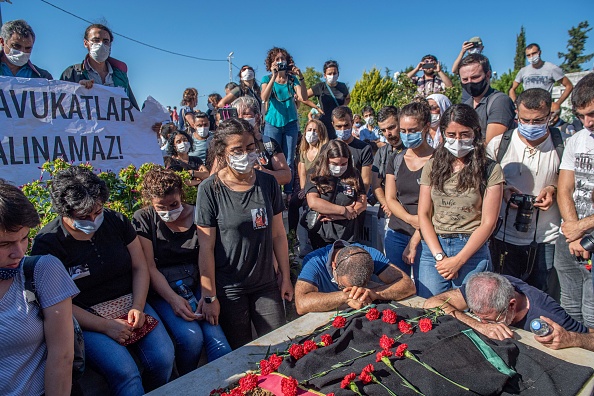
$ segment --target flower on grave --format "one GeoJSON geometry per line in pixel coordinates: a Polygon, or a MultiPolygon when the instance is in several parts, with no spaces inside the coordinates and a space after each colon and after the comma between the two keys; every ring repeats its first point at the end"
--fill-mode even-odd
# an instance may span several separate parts
{"type": "Polygon", "coordinates": [[[379,342],[380,347],[385,350],[386,349],[391,349],[394,344],[395,340],[392,338],[391,338],[384,334],[380,339],[379,342]]]}
{"type": "MultiPolygon", "coordinates": [[[[392,364],[389,359],[388,356],[383,356],[381,359],[382,362],[401,379],[402,383],[402,385],[410,389],[416,393],[420,395],[425,396],[421,392],[397,371],[392,364]]],[[[405,345],[407,344],[402,344],[405,345]]]]}
{"type": "Polygon", "coordinates": [[[336,328],[342,328],[346,325],[346,321],[345,317],[339,315],[335,317],[332,323],[332,326],[336,328]]]}
{"type": "Polygon", "coordinates": [[[296,360],[298,360],[304,356],[305,355],[304,350],[302,345],[298,344],[293,344],[289,347],[288,351],[291,356],[296,360]]]}
{"type": "Polygon", "coordinates": [[[321,342],[323,345],[324,346],[328,346],[332,344],[333,342],[332,336],[329,334],[323,334],[321,337],[321,342]]]}
{"type": "Polygon", "coordinates": [[[364,368],[359,376],[360,381],[361,380],[363,384],[367,384],[371,382],[373,380],[369,372],[364,369],[366,368],[364,368]]]}
{"type": "Polygon", "coordinates": [[[314,350],[318,349],[318,347],[316,343],[314,341],[310,340],[306,340],[303,344],[303,350],[305,355],[314,350]]]}
{"type": "Polygon", "coordinates": [[[408,346],[408,345],[404,343],[401,343],[397,348],[394,356],[398,358],[400,358],[404,357],[406,350],[407,352],[408,346]]]}
{"type": "Polygon", "coordinates": [[[246,392],[255,389],[258,385],[258,377],[256,374],[248,373],[248,374],[239,380],[239,388],[242,392],[246,392]]]}
{"type": "Polygon", "coordinates": [[[276,355],[277,354],[272,354],[269,358],[268,360],[269,364],[272,369],[272,371],[277,371],[281,364],[282,364],[283,358],[276,355]]]}
{"type": "Polygon", "coordinates": [[[413,334],[413,328],[410,324],[403,320],[402,320],[398,322],[398,326],[399,330],[400,331],[404,334],[413,334]]]}
{"type": "Polygon", "coordinates": [[[366,318],[370,321],[373,321],[379,319],[380,315],[380,311],[375,308],[371,308],[366,314],[366,318]]]}
{"type": "Polygon", "coordinates": [[[390,357],[393,355],[391,351],[388,349],[384,349],[376,354],[376,362],[378,362],[382,361],[382,358],[385,357],[390,357]]]}
{"type": "Polygon", "coordinates": [[[433,327],[432,320],[428,318],[421,318],[418,323],[418,326],[421,332],[427,332],[431,331],[433,327]]]}
{"type": "Polygon", "coordinates": [[[210,392],[209,396],[219,396],[225,393],[223,388],[217,388],[219,389],[214,389],[210,392]]]}
{"type": "Polygon", "coordinates": [[[296,396],[297,394],[298,384],[297,380],[291,377],[287,377],[289,378],[282,378],[281,383],[281,387],[282,395],[285,396],[296,396]]]}
{"type": "Polygon", "coordinates": [[[349,389],[355,393],[360,396],[362,396],[357,386],[354,381],[357,375],[353,372],[346,375],[341,382],[340,386],[344,389],[349,389]]]}
{"type": "Polygon", "coordinates": [[[373,365],[372,364],[368,364],[368,365],[364,367],[359,377],[363,383],[363,384],[367,384],[371,382],[373,382],[381,386],[392,396],[398,396],[393,392],[385,385],[378,380],[373,373],[375,369],[373,365]]]}
{"type": "Polygon", "coordinates": [[[382,312],[382,321],[391,324],[395,324],[397,320],[397,315],[392,310],[388,309],[384,309],[382,312]]]}
{"type": "Polygon", "coordinates": [[[268,360],[261,360],[259,364],[261,375],[268,375],[272,373],[274,371],[271,366],[268,360]]]}

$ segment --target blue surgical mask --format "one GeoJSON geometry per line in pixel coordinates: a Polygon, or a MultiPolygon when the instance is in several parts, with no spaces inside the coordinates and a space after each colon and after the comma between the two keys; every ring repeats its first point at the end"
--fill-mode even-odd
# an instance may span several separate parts
{"type": "Polygon", "coordinates": [[[419,147],[422,143],[423,139],[422,138],[422,133],[423,132],[419,131],[417,132],[405,133],[401,133],[400,136],[402,142],[405,147],[408,148],[413,149],[419,147]]]}
{"type": "Polygon", "coordinates": [[[73,219],[73,227],[87,234],[91,234],[97,231],[102,224],[104,219],[104,214],[103,212],[96,217],[94,221],[88,220],[79,220],[73,219]]]}
{"type": "Polygon", "coordinates": [[[337,130],[335,131],[338,139],[345,141],[349,139],[352,135],[352,131],[351,129],[347,129],[345,130],[337,130]]]}
{"type": "Polygon", "coordinates": [[[19,267],[15,268],[0,268],[0,280],[8,280],[13,278],[19,273],[20,269],[20,264],[19,267]]]}
{"type": "Polygon", "coordinates": [[[547,123],[534,125],[528,124],[518,123],[518,129],[519,133],[525,138],[530,141],[534,141],[539,139],[546,135],[548,131],[548,127],[547,123]]]}

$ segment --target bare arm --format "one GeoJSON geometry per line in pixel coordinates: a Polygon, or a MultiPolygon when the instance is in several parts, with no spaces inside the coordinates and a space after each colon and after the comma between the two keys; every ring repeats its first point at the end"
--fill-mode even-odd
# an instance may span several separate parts
{"type": "Polygon", "coordinates": [[[303,190],[305,188],[306,180],[306,175],[305,164],[302,162],[298,162],[298,169],[300,188],[303,190]]]}
{"type": "Polygon", "coordinates": [[[274,170],[270,170],[263,167],[259,165],[256,165],[256,169],[269,174],[273,175],[277,181],[279,185],[283,185],[289,183],[291,180],[291,170],[290,170],[285,157],[283,153],[277,153],[272,158],[272,165],[274,170]]]}
{"type": "Polygon", "coordinates": [[[294,292],[290,277],[290,270],[288,250],[288,244],[286,232],[283,224],[282,213],[279,213],[272,218],[272,237],[274,254],[277,260],[282,279],[281,288],[281,297],[288,301],[292,301],[294,292]]]}
{"type": "Polygon", "coordinates": [[[338,205],[327,201],[321,198],[319,194],[315,192],[311,192],[306,194],[307,203],[310,209],[324,215],[331,215],[342,216],[345,214],[346,210],[344,206],[338,205]]]}
{"type": "Polygon", "coordinates": [[[440,62],[438,62],[437,67],[438,76],[440,77],[444,84],[446,88],[454,86],[450,78],[442,71],[440,62]]]}
{"type": "Polygon", "coordinates": [[[47,355],[45,369],[45,394],[48,396],[53,396],[57,395],[61,396],[70,394],[72,382],[72,367],[74,356],[74,334],[72,316],[72,299],[68,298],[62,301],[44,309],[43,310],[44,320],[43,324],[44,328],[44,335],[47,348],[47,355]]]}
{"type": "Polygon", "coordinates": [[[487,145],[491,140],[493,137],[501,135],[507,131],[507,126],[499,123],[489,123],[487,126],[485,145],[487,145]]]}
{"type": "Polygon", "coordinates": [[[217,107],[218,108],[222,108],[226,105],[232,103],[237,97],[232,93],[230,92],[218,102],[217,107]]]}
{"type": "Polygon", "coordinates": [[[459,65],[463,58],[466,51],[472,48],[473,48],[473,43],[468,42],[464,42],[461,50],[453,64],[452,69],[452,73],[457,74],[458,74],[459,70],[459,65]]]}
{"type": "Polygon", "coordinates": [[[412,79],[418,72],[420,69],[422,65],[422,62],[420,62],[416,67],[409,72],[407,74],[408,78],[412,79]]]}
{"type": "Polygon", "coordinates": [[[553,331],[548,335],[543,337],[535,336],[535,340],[552,349],[561,349],[571,347],[577,347],[589,350],[594,352],[594,329],[589,329],[589,333],[583,333],[569,332],[555,322],[548,318],[541,316],[540,318],[548,323],[552,327],[553,331]]]}
{"type": "Polygon", "coordinates": [[[379,279],[385,284],[371,289],[377,297],[377,298],[372,294],[372,299],[391,300],[401,300],[415,294],[416,293],[416,289],[412,279],[396,266],[392,264],[378,275],[379,279]]]}
{"type": "Polygon", "coordinates": [[[384,190],[381,185],[381,180],[378,172],[372,172],[372,189],[374,194],[381,206],[384,212],[386,212],[387,217],[391,216],[391,212],[387,205],[387,202],[384,190]]]}
{"type": "Polygon", "coordinates": [[[431,217],[433,210],[433,205],[431,197],[431,187],[426,185],[421,185],[420,188],[418,208],[418,214],[420,229],[424,239],[430,250],[432,256],[442,251],[442,249],[433,225],[431,217]]]}
{"type": "Polygon", "coordinates": [[[517,87],[518,89],[519,83],[515,81],[514,81],[508,93],[510,98],[515,102],[517,97],[516,92],[517,87]]]}
{"type": "Polygon", "coordinates": [[[135,329],[140,328],[144,323],[144,310],[150,282],[150,277],[148,268],[140,242],[137,236],[127,247],[131,257],[132,267],[132,284],[133,304],[128,316],[128,322],[132,324],[135,329]]]}
{"type": "Polygon", "coordinates": [[[216,227],[209,227],[197,226],[197,232],[200,249],[198,261],[200,273],[200,280],[202,293],[198,308],[198,312],[200,312],[204,315],[204,319],[213,325],[217,325],[220,312],[220,307],[218,299],[209,304],[204,302],[205,297],[209,297],[216,296],[215,267],[214,249],[216,240],[216,227]]]}
{"type": "Polygon", "coordinates": [[[307,98],[312,98],[310,97],[314,96],[314,93],[312,88],[308,88],[307,91],[307,98]]]}
{"type": "Polygon", "coordinates": [[[555,101],[556,107],[556,109],[558,109],[562,103],[566,100],[572,91],[573,89],[573,85],[571,81],[565,76],[560,82],[565,88],[565,89],[561,96],[555,101]]]}
{"type": "Polygon", "coordinates": [[[269,82],[267,83],[262,83],[261,86],[261,98],[263,102],[264,102],[268,101],[271,95],[273,89],[274,83],[278,73],[276,65],[272,65],[271,70],[272,74],[269,82]]]}
{"type": "Polygon", "coordinates": [[[398,200],[397,197],[397,183],[395,177],[391,174],[387,174],[385,183],[386,193],[386,199],[388,207],[390,211],[393,215],[406,222],[412,225],[416,228],[418,227],[418,216],[410,215],[398,200]]]}
{"type": "Polygon", "coordinates": [[[344,105],[347,106],[350,104],[351,99],[350,92],[345,99],[344,101],[344,105]]]}
{"type": "Polygon", "coordinates": [[[366,165],[368,166],[363,166],[361,172],[361,176],[364,184],[365,192],[366,193],[368,192],[371,184],[371,178],[372,180],[371,173],[371,165],[366,165]]]}
{"type": "Polygon", "coordinates": [[[341,291],[326,293],[319,292],[317,287],[307,282],[300,280],[298,280],[295,287],[295,303],[298,314],[303,315],[310,312],[325,312],[333,310],[347,303],[349,295],[341,291]]]}

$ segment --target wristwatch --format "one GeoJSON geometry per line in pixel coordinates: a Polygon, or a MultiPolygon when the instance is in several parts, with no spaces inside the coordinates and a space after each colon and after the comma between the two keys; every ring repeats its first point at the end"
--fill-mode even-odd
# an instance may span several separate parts
{"type": "Polygon", "coordinates": [[[437,262],[441,261],[446,257],[444,253],[442,252],[440,252],[436,254],[435,253],[434,258],[436,261],[437,262]]]}
{"type": "Polygon", "coordinates": [[[218,298],[215,296],[211,296],[213,297],[206,297],[204,298],[205,302],[209,304],[215,301],[218,298]]]}

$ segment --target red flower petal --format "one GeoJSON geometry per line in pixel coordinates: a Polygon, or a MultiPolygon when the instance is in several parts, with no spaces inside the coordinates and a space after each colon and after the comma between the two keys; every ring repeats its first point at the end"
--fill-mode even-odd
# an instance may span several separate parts
{"type": "Polygon", "coordinates": [[[419,321],[418,326],[421,332],[429,332],[433,328],[431,319],[427,318],[421,318],[419,321]]]}
{"type": "Polygon", "coordinates": [[[365,384],[367,384],[371,382],[372,380],[372,378],[367,371],[362,371],[359,377],[361,381],[365,384]]]}
{"type": "Polygon", "coordinates": [[[394,344],[395,340],[392,338],[391,338],[384,334],[380,339],[379,342],[380,347],[383,349],[391,349],[394,344]]]}
{"type": "Polygon", "coordinates": [[[341,382],[341,388],[345,389],[349,388],[351,382],[356,378],[356,374],[354,373],[350,373],[346,375],[341,382]]]}
{"type": "Polygon", "coordinates": [[[297,380],[291,377],[287,377],[289,378],[282,378],[281,383],[281,387],[282,395],[285,396],[296,396],[297,394],[297,388],[298,384],[297,380]]]}
{"type": "Polygon", "coordinates": [[[292,344],[289,348],[288,352],[295,360],[299,360],[301,358],[305,355],[304,350],[302,345],[298,344],[292,344]]]}
{"type": "Polygon", "coordinates": [[[259,365],[261,372],[262,375],[268,375],[273,371],[275,371],[270,364],[268,360],[261,360],[259,365]]]}
{"type": "Polygon", "coordinates": [[[272,371],[276,371],[280,366],[282,364],[283,358],[276,355],[277,354],[272,354],[269,359],[268,361],[270,366],[272,369],[272,371]]]}
{"type": "Polygon", "coordinates": [[[382,311],[382,321],[383,321],[390,324],[395,324],[397,320],[397,315],[393,311],[389,309],[386,309],[382,311]]]}
{"type": "Polygon", "coordinates": [[[376,354],[376,362],[378,362],[382,361],[382,357],[390,357],[393,355],[391,351],[387,349],[385,349],[376,354]]]}
{"type": "Polygon", "coordinates": [[[380,311],[375,308],[371,308],[367,313],[366,315],[365,315],[368,320],[373,321],[379,319],[380,315],[380,311]]]}
{"type": "Polygon", "coordinates": [[[317,349],[318,347],[314,341],[310,340],[306,340],[303,344],[304,355],[305,354],[307,354],[312,351],[317,349]]]}
{"type": "Polygon", "coordinates": [[[397,358],[401,358],[405,356],[404,355],[407,349],[408,349],[408,345],[404,343],[398,346],[396,350],[395,355],[397,358]]]}
{"type": "Polygon", "coordinates": [[[258,384],[258,376],[254,374],[247,374],[247,375],[239,380],[239,387],[242,392],[246,392],[248,391],[256,388],[258,384]]]}
{"type": "Polygon", "coordinates": [[[337,316],[333,321],[332,326],[336,328],[343,328],[346,324],[346,318],[345,318],[341,316],[337,316]]]}
{"type": "Polygon", "coordinates": [[[321,336],[321,340],[324,345],[324,346],[328,346],[332,344],[333,342],[332,336],[329,334],[325,334],[321,336]]]}
{"type": "Polygon", "coordinates": [[[400,320],[402,321],[398,322],[398,327],[401,332],[405,334],[413,334],[413,329],[411,325],[405,321],[404,320],[400,320]]]}

